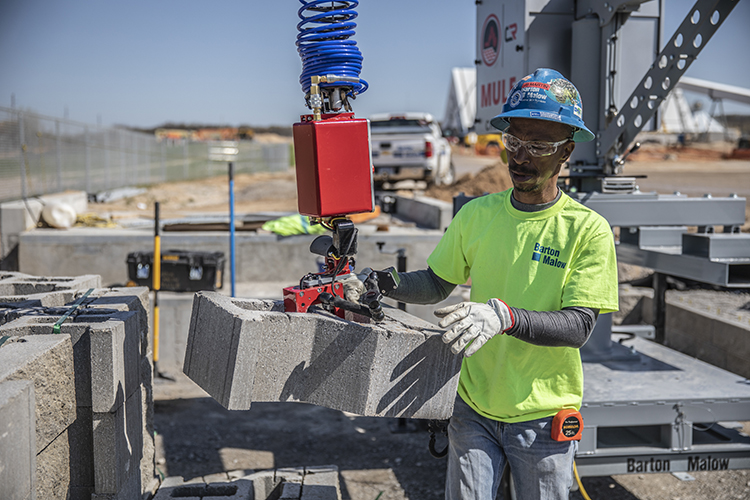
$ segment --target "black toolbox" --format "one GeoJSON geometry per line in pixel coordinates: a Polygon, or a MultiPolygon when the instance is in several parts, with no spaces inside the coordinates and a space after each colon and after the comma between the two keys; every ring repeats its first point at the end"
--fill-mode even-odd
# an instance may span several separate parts
{"type": "MultiPolygon", "coordinates": [[[[223,287],[225,259],[223,252],[203,252],[176,250],[168,250],[161,253],[161,273],[160,290],[164,291],[187,292],[192,292],[204,290],[214,291],[223,287]]],[[[127,257],[128,273],[129,280],[137,286],[147,286],[153,290],[153,251],[129,253],[127,257]]]]}

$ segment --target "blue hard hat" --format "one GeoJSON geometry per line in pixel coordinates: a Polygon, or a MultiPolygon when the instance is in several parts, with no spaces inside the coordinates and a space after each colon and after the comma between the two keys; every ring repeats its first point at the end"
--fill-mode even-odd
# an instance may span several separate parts
{"type": "Polygon", "coordinates": [[[587,142],[593,139],[594,135],[585,125],[582,118],[582,101],[579,93],[575,86],[558,72],[552,69],[540,68],[533,73],[518,81],[511,90],[500,114],[490,120],[491,125],[504,132],[509,128],[511,118],[518,117],[544,120],[566,124],[574,128],[573,142],[587,142]]]}

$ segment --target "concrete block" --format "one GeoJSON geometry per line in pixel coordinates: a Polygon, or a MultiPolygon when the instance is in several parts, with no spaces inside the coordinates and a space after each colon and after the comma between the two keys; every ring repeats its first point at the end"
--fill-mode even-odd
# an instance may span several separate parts
{"type": "Polygon", "coordinates": [[[278,498],[280,500],[299,500],[301,496],[302,488],[302,483],[287,482],[283,482],[281,486],[280,494],[278,498]]]}
{"type": "MultiPolygon", "coordinates": [[[[75,376],[76,402],[77,406],[92,406],[96,412],[107,412],[116,408],[137,389],[140,383],[141,347],[141,335],[138,329],[139,318],[136,312],[128,312],[95,310],[91,312],[84,310],[73,319],[61,324],[60,334],[69,335],[72,342],[75,376]]],[[[0,335],[17,335],[27,337],[39,335],[52,335],[54,322],[64,314],[60,309],[45,311],[51,316],[45,316],[41,314],[24,316],[0,327],[0,335]]]]}
{"type": "Polygon", "coordinates": [[[140,476],[137,472],[129,475],[126,481],[117,493],[100,493],[95,490],[91,495],[90,500],[137,500],[143,498],[140,476]]]}
{"type": "MultiPolygon", "coordinates": [[[[93,412],[109,412],[118,407],[140,387],[140,333],[138,329],[138,315],[132,311],[112,314],[108,320],[92,326],[90,331],[91,353],[91,394],[93,412]]],[[[86,321],[90,318],[81,315],[77,320],[86,321]]]]}
{"type": "MultiPolygon", "coordinates": [[[[0,296],[25,296],[44,293],[69,290],[80,290],[92,288],[101,288],[101,278],[97,275],[88,274],[72,277],[44,277],[24,275],[18,272],[18,275],[0,280],[0,296]]],[[[5,272],[2,276],[7,276],[5,272]]]]}
{"type": "Polygon", "coordinates": [[[36,448],[34,385],[30,380],[0,381],[0,498],[11,500],[26,500],[35,498],[36,448]]]}
{"type": "Polygon", "coordinates": [[[338,473],[338,468],[334,465],[329,466],[306,467],[300,500],[341,500],[341,494],[338,473]]]}
{"type": "Polygon", "coordinates": [[[442,330],[397,309],[387,309],[383,323],[362,324],[343,320],[327,313],[284,313],[281,302],[229,298],[214,292],[200,292],[195,298],[183,371],[227,409],[248,409],[253,401],[300,401],[367,416],[403,417],[437,419],[449,418],[452,413],[462,356],[453,355],[441,339],[442,330]]]}
{"type": "Polygon", "coordinates": [[[71,487],[69,492],[69,496],[68,500],[91,500],[91,498],[94,493],[93,487],[71,487]]]}
{"type": "Polygon", "coordinates": [[[224,480],[215,481],[217,475],[207,476],[186,482],[179,476],[166,478],[162,483],[153,500],[165,500],[173,498],[190,498],[206,500],[265,500],[269,496],[255,496],[253,480],[249,478],[242,478],[230,482],[224,473],[224,480]]]}
{"type": "Polygon", "coordinates": [[[397,196],[396,207],[396,212],[398,216],[417,223],[418,226],[423,228],[445,230],[452,220],[452,213],[453,207],[451,203],[424,196],[417,196],[411,197],[401,196],[397,196]]]}
{"type": "Polygon", "coordinates": [[[69,426],[76,418],[75,392],[73,362],[73,351],[70,337],[66,335],[41,335],[26,337],[12,337],[0,347],[0,382],[16,380],[30,380],[34,383],[35,397],[36,445],[35,453],[39,453],[69,426]]]}
{"type": "Polygon", "coordinates": [[[36,495],[37,499],[67,500],[71,481],[71,465],[76,458],[71,452],[68,428],[58,436],[43,450],[36,457],[36,495]]]}
{"type": "Polygon", "coordinates": [[[116,288],[107,290],[105,294],[98,294],[95,300],[88,305],[88,309],[100,309],[106,311],[114,310],[125,311],[130,311],[138,313],[139,323],[139,330],[141,334],[141,356],[151,356],[151,351],[149,335],[151,311],[150,313],[150,302],[149,289],[146,287],[125,287],[123,288],[116,288]]]}
{"type": "Polygon", "coordinates": [[[71,487],[88,488],[93,492],[94,482],[94,470],[93,425],[93,413],[90,407],[77,407],[77,419],[72,423],[68,429],[68,436],[70,447],[70,454],[71,458],[69,475],[71,487]]]}
{"type": "MultiPolygon", "coordinates": [[[[154,418],[154,407],[152,387],[141,384],[141,390],[142,431],[141,432],[143,445],[142,448],[142,454],[140,462],[141,483],[144,493],[158,477],[156,472],[155,457],[154,418]]],[[[145,358],[144,362],[149,362],[145,358]]]]}
{"type": "Polygon", "coordinates": [[[114,412],[100,413],[93,413],[94,477],[95,493],[100,494],[118,494],[132,476],[137,476],[138,491],[140,495],[141,481],[141,475],[139,468],[142,455],[143,444],[142,397],[139,388],[123,405],[114,412]]]}

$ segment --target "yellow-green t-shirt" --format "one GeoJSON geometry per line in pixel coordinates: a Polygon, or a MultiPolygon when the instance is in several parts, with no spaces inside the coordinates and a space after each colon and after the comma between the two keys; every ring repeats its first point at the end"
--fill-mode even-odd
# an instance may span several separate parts
{"type": "MultiPolygon", "coordinates": [[[[471,277],[471,301],[482,303],[497,297],[513,307],[536,311],[555,311],[574,306],[598,309],[601,314],[618,310],[616,254],[613,235],[607,221],[600,215],[564,194],[552,207],[536,212],[521,212],[510,204],[513,189],[477,198],[466,204],[456,216],[427,262],[436,275],[449,282],[461,285],[471,277]]],[[[550,416],[565,408],[580,408],[583,391],[583,376],[579,350],[574,348],[536,346],[507,335],[496,335],[474,354],[463,359],[458,392],[464,401],[485,417],[506,422],[521,422],[550,416]]]]}

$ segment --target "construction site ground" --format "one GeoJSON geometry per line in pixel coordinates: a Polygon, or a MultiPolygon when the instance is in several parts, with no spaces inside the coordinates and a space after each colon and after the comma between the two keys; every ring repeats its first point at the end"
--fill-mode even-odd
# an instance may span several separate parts
{"type": "MultiPolygon", "coordinates": [[[[155,382],[155,419],[158,471],[163,476],[182,476],[187,479],[230,470],[250,470],[334,464],[339,467],[343,499],[362,500],[442,499],[446,460],[433,458],[428,451],[429,434],[420,422],[358,416],[302,403],[256,403],[249,411],[227,411],[181,373],[171,373],[176,382],[158,378],[155,382]]],[[[649,175],[637,180],[641,190],[668,193],[676,191],[693,196],[726,196],[733,193],[750,198],[750,161],[722,160],[721,155],[732,149],[730,144],[717,146],[680,148],[646,145],[627,163],[625,175],[649,175]]],[[[609,477],[584,478],[583,483],[592,500],[661,500],[750,499],[750,470],[691,473],[694,480],[684,481],[670,474],[637,474],[609,477]]],[[[90,205],[98,215],[116,220],[135,217],[152,218],[153,201],[159,200],[164,218],[227,213],[227,184],[225,177],[152,186],[140,195],[107,204],[90,205]]],[[[236,213],[279,211],[296,212],[296,192],[294,171],[281,173],[236,175],[236,213]]],[[[457,164],[470,165],[470,169],[459,169],[458,180],[454,186],[426,189],[425,194],[448,201],[459,192],[474,196],[511,187],[506,171],[499,159],[479,158],[462,148],[456,150],[457,164]]],[[[743,422],[743,431],[750,434],[750,422],[743,422]]],[[[578,491],[570,498],[583,499],[578,491]]],[[[446,443],[440,437],[438,448],[446,443]]]]}

